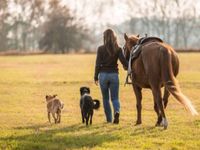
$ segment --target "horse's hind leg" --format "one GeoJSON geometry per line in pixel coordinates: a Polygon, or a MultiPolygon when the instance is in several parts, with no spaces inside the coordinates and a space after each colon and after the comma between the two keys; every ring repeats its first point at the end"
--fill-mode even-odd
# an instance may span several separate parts
{"type": "Polygon", "coordinates": [[[165,86],[164,91],[163,101],[164,103],[164,108],[166,108],[168,103],[168,99],[170,94],[168,90],[167,90],[165,86]]]}
{"type": "Polygon", "coordinates": [[[141,88],[135,85],[133,85],[133,87],[135,94],[137,102],[136,101],[137,114],[137,118],[136,125],[138,125],[142,123],[141,115],[142,103],[141,105],[142,97],[141,88]]]}
{"type": "Polygon", "coordinates": [[[158,116],[157,121],[155,126],[160,126],[162,119],[162,117],[160,113],[159,112],[159,108],[155,100],[154,101],[154,109],[157,114],[157,118],[158,116]]]}
{"type": "MultiPolygon", "coordinates": [[[[154,102],[154,109],[157,115],[157,121],[155,125],[156,126],[161,126],[162,118],[162,116],[159,110],[159,107],[155,99],[154,102]]],[[[169,93],[166,88],[165,90],[164,88],[164,94],[163,98],[164,106],[166,106],[168,101],[169,93]]]]}
{"type": "Polygon", "coordinates": [[[152,88],[153,95],[154,99],[154,102],[156,102],[159,112],[160,115],[161,113],[162,119],[161,125],[163,125],[165,130],[166,128],[167,130],[168,123],[165,115],[162,99],[161,92],[161,88],[152,88]]]}

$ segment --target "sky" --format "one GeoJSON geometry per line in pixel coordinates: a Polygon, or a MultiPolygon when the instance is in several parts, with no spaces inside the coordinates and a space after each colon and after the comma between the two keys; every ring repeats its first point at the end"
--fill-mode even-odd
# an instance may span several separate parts
{"type": "MultiPolygon", "coordinates": [[[[176,18],[182,15],[186,15],[191,12],[192,12],[194,7],[196,8],[196,13],[199,17],[200,15],[200,0],[60,0],[62,4],[64,4],[68,6],[72,12],[74,14],[75,14],[78,19],[82,18],[88,26],[96,26],[100,25],[103,26],[109,24],[113,25],[120,24],[125,21],[130,19],[132,17],[146,17],[155,16],[155,14],[159,17],[162,13],[161,14],[161,10],[163,7],[166,11],[167,16],[172,18],[176,18]],[[178,7],[175,2],[175,1],[179,1],[179,9],[178,7]],[[155,2],[157,2],[157,5],[155,5],[155,2]]],[[[14,5],[10,5],[10,9],[12,9],[14,14],[16,11],[21,11],[19,10],[21,9],[14,5]]],[[[12,1],[14,0],[9,0],[12,1]]]]}
{"type": "Polygon", "coordinates": [[[199,17],[200,15],[200,0],[65,0],[61,0],[63,4],[65,4],[71,8],[75,12],[77,16],[85,18],[86,23],[90,25],[98,24],[99,21],[103,24],[101,25],[112,24],[119,24],[129,19],[134,16],[135,17],[153,16],[153,15],[157,14],[157,16],[161,15],[161,10],[163,7],[166,11],[167,16],[172,18],[176,18],[182,15],[187,15],[192,12],[194,7],[196,8],[196,13],[199,17]],[[177,4],[173,1],[179,1],[179,6],[177,6],[177,4]],[[150,7],[153,9],[148,9],[148,11],[147,12],[146,8],[150,7]],[[155,1],[157,2],[157,5],[155,5],[155,1]],[[102,13],[99,16],[98,13],[102,13]]]}
{"type": "MultiPolygon", "coordinates": [[[[128,20],[132,17],[150,17],[154,16],[158,17],[162,17],[162,9],[165,9],[167,18],[176,18],[184,15],[188,16],[188,14],[193,13],[193,8],[197,9],[196,10],[196,14],[200,19],[200,0],[64,0],[60,0],[63,5],[67,5],[70,9],[73,15],[75,14],[77,20],[82,19],[85,25],[89,27],[89,28],[93,28],[97,29],[96,32],[101,32],[108,27],[112,27],[114,25],[118,25],[128,20]],[[179,6],[174,2],[179,1],[179,6]],[[157,4],[154,3],[157,2],[157,4]]],[[[10,5],[10,9],[13,14],[17,14],[16,11],[20,12],[20,8],[14,5],[10,5]]],[[[9,0],[12,1],[14,0],[9,0]]]]}
{"type": "MultiPolygon", "coordinates": [[[[72,10],[76,10],[76,14],[80,17],[86,18],[85,19],[85,21],[90,25],[97,24],[100,20],[103,25],[108,24],[119,24],[123,22],[129,18],[126,10],[128,9],[126,4],[121,1],[116,1],[112,4],[108,3],[110,4],[106,5],[105,0],[70,0],[62,0],[64,4],[67,4],[72,10]],[[86,2],[85,6],[84,3],[84,2],[84,1],[86,2]],[[101,14],[101,15],[99,14],[100,12],[101,14]],[[101,11],[102,8],[102,13],[101,11]]],[[[110,0],[106,0],[108,1],[110,0]]]]}

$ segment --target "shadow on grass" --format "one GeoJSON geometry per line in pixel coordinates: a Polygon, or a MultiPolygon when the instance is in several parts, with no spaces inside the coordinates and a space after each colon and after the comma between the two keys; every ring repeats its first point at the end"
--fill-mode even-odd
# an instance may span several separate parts
{"type": "Polygon", "coordinates": [[[57,149],[61,150],[68,149],[79,149],[86,148],[88,149],[100,146],[104,143],[107,142],[112,142],[116,140],[119,140],[120,138],[112,133],[108,132],[103,132],[102,129],[98,129],[104,126],[103,125],[99,125],[88,127],[78,124],[62,128],[58,128],[55,125],[52,130],[52,128],[46,129],[41,129],[43,128],[51,126],[49,125],[39,125],[24,127],[19,127],[14,129],[25,131],[23,130],[29,129],[33,129],[30,134],[22,135],[13,135],[9,137],[6,137],[0,138],[0,148],[17,149],[30,149],[28,150],[35,149],[40,149],[44,150],[48,149],[57,149]],[[55,126],[57,129],[53,129],[55,126]]]}
{"type": "Polygon", "coordinates": [[[133,136],[144,135],[148,136],[152,136],[152,137],[156,135],[157,135],[158,131],[160,133],[168,130],[164,130],[163,127],[159,126],[161,127],[149,126],[138,126],[134,128],[132,133],[129,135],[133,136]]]}
{"type": "Polygon", "coordinates": [[[36,129],[36,130],[41,128],[50,127],[54,125],[49,123],[45,123],[43,124],[39,124],[27,126],[20,126],[13,128],[16,129],[24,130],[27,129],[36,129]]]}
{"type": "Polygon", "coordinates": [[[195,119],[194,124],[196,127],[200,127],[200,120],[196,120],[195,119]]]}

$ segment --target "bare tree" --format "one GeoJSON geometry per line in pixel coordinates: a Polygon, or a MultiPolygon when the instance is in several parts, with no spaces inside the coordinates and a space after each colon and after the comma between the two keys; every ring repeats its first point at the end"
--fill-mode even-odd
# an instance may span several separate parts
{"type": "MultiPolygon", "coordinates": [[[[27,48],[27,39],[30,38],[30,34],[33,38],[35,32],[34,32],[36,27],[41,23],[41,19],[44,13],[44,5],[45,5],[44,1],[40,0],[29,0],[31,1],[23,0],[14,0],[14,5],[19,8],[20,8],[20,11],[16,11],[11,17],[12,17],[12,32],[13,30],[15,36],[13,37],[15,42],[15,49],[19,49],[26,50],[27,48]]],[[[28,46],[30,49],[30,45],[28,46]]],[[[34,47],[33,44],[32,47],[34,47]]],[[[33,41],[31,42],[34,43],[33,41]]]]}
{"type": "Polygon", "coordinates": [[[7,21],[7,19],[9,16],[10,15],[8,11],[8,1],[6,0],[1,0],[0,3],[0,50],[6,50],[8,47],[8,37],[7,37],[10,26],[9,25],[6,21],[7,21]]]}
{"type": "Polygon", "coordinates": [[[84,39],[88,39],[86,34],[82,28],[82,26],[78,25],[74,22],[74,18],[70,13],[69,9],[65,6],[62,6],[58,0],[53,0],[49,2],[49,7],[48,18],[44,24],[44,36],[41,38],[40,43],[40,48],[48,50],[54,50],[55,53],[59,51],[60,51],[65,54],[65,49],[68,53],[70,48],[77,49],[78,49],[82,46],[84,39]]]}

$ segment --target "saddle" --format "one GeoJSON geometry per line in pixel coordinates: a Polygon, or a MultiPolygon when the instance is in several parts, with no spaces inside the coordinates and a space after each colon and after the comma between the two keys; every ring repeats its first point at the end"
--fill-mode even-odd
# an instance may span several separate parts
{"type": "Polygon", "coordinates": [[[157,42],[155,41],[159,42],[163,42],[164,41],[157,37],[142,37],[144,38],[140,38],[137,43],[137,45],[144,44],[148,42],[157,42]]]}
{"type": "Polygon", "coordinates": [[[130,76],[130,79],[132,79],[132,67],[131,69],[132,64],[139,56],[142,50],[142,47],[146,44],[152,42],[161,42],[162,44],[163,40],[157,37],[143,37],[138,40],[136,45],[131,49],[129,61],[128,66],[127,76],[126,78],[125,85],[128,84],[132,84],[132,82],[128,80],[130,76]]]}

